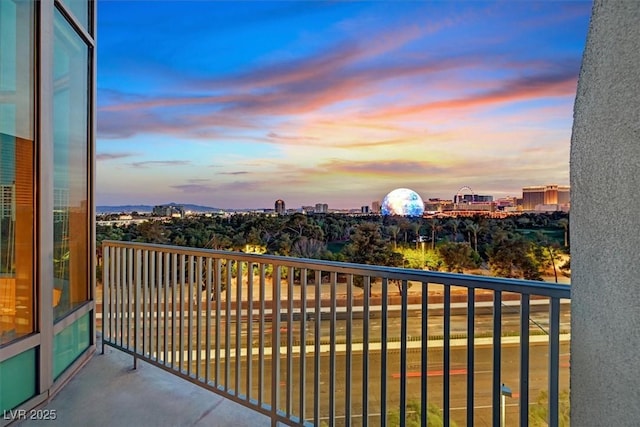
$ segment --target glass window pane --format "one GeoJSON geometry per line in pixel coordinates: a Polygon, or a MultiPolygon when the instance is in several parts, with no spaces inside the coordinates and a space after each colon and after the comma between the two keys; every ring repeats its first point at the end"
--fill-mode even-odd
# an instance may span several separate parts
{"type": "Polygon", "coordinates": [[[71,12],[83,27],[87,30],[89,30],[88,24],[89,20],[89,0],[64,0],[64,3],[71,12]]]}
{"type": "Polygon", "coordinates": [[[34,331],[33,271],[34,249],[34,130],[34,107],[33,102],[34,88],[34,20],[33,1],[0,1],[0,345],[4,344],[34,331]]]}
{"type": "Polygon", "coordinates": [[[54,98],[53,102],[54,142],[54,319],[60,318],[88,299],[88,146],[88,129],[89,49],[60,13],[56,10],[54,23],[55,29],[54,52],[54,98]]]}
{"type": "Polygon", "coordinates": [[[54,379],[57,379],[61,373],[73,363],[90,345],[90,324],[92,319],[91,313],[87,313],[75,322],[61,331],[61,332],[54,336],[53,345],[53,371],[54,379]]]}

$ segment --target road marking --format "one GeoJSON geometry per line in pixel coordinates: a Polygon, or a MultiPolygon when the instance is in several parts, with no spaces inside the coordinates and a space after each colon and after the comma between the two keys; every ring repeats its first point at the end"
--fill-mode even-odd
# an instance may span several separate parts
{"type": "MultiPolygon", "coordinates": [[[[491,405],[478,405],[473,407],[475,409],[489,409],[494,407],[491,405]]],[[[384,414],[378,413],[369,413],[368,416],[370,418],[380,418],[384,414]]],[[[469,408],[465,407],[453,407],[449,409],[452,411],[466,410],[469,408]]],[[[359,418],[363,418],[362,414],[355,413],[350,415],[350,419],[359,418]]],[[[504,406],[509,407],[515,407],[519,406],[519,403],[508,403],[504,406]]],[[[334,419],[344,419],[347,417],[344,415],[335,415],[334,419]]],[[[323,417],[319,417],[319,420],[329,420],[331,417],[325,416],[323,417]]],[[[411,414],[417,413],[415,411],[407,410],[406,413],[411,414]]],[[[313,421],[313,419],[309,419],[306,421],[313,421]]]]}
{"type": "MultiPolygon", "coordinates": [[[[464,369],[453,369],[449,371],[450,375],[467,375],[467,368],[464,369]]],[[[433,376],[444,376],[444,370],[431,370],[426,372],[428,377],[433,376]]],[[[406,378],[415,377],[422,377],[422,371],[411,371],[406,373],[406,378]]],[[[395,373],[390,376],[395,379],[401,378],[402,375],[399,373],[395,373]]]]}

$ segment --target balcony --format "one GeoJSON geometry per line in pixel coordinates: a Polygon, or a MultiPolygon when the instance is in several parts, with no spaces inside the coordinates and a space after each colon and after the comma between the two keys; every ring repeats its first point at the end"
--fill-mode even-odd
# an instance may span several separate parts
{"type": "MultiPolygon", "coordinates": [[[[209,401],[204,394],[202,413],[219,400],[227,415],[239,425],[385,425],[430,424],[440,417],[446,425],[535,425],[536,419],[557,426],[567,412],[570,288],[566,285],[439,273],[435,272],[125,242],[106,242],[103,247],[104,271],[102,346],[120,350],[105,356],[95,356],[95,372],[122,371],[145,362],[161,369],[145,369],[114,381],[129,381],[128,389],[139,381],[149,381],[149,391],[132,398],[143,403],[154,399],[158,411],[145,411],[148,422],[163,424],[175,398],[180,403],[180,388],[196,385],[212,393],[209,401]],[[177,384],[158,390],[156,382],[177,384]]],[[[82,382],[83,375],[108,383],[95,385],[105,390],[104,402],[117,395],[120,385],[110,384],[110,376],[82,374],[72,381],[82,382]]],[[[89,410],[83,402],[87,423],[101,409],[89,410]]]]}

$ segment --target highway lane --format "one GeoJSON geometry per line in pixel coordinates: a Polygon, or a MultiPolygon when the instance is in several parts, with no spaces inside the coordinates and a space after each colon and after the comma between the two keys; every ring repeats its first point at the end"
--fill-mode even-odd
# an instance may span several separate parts
{"type": "MultiPolygon", "coordinates": [[[[328,416],[330,404],[329,396],[335,396],[335,412],[339,420],[345,416],[346,380],[346,356],[343,352],[336,355],[333,395],[331,394],[330,355],[326,353],[321,354],[319,383],[320,397],[320,410],[323,417],[328,416]]],[[[492,345],[477,345],[475,357],[475,425],[491,425],[492,345]]],[[[453,346],[451,356],[451,418],[464,426],[466,417],[466,346],[453,346]]],[[[530,348],[530,401],[534,403],[540,390],[546,390],[548,379],[548,343],[531,343],[530,348]]],[[[286,410],[286,397],[290,394],[297,397],[291,404],[292,413],[299,413],[300,379],[300,354],[292,354],[292,378],[288,379],[286,349],[282,347],[280,388],[282,408],[286,410]]],[[[379,350],[369,351],[369,413],[374,424],[381,411],[381,355],[379,350]]],[[[428,380],[429,401],[442,408],[442,348],[429,348],[428,380]]],[[[502,345],[502,379],[511,388],[517,397],[519,393],[519,345],[506,345],[502,345]]],[[[351,396],[350,406],[354,425],[361,423],[362,401],[362,355],[355,351],[352,357],[351,396]]],[[[255,321],[251,325],[252,361],[252,398],[258,398],[259,364],[257,353],[258,337],[263,336],[263,345],[271,349],[272,322],[264,322],[264,332],[255,321]]],[[[400,354],[398,350],[388,350],[386,375],[387,383],[387,410],[399,404],[400,354]]],[[[313,389],[313,346],[315,323],[310,319],[306,324],[307,349],[311,352],[305,359],[305,381],[307,392],[304,398],[307,409],[305,416],[312,417],[313,397],[309,391],[313,389]]],[[[229,377],[229,387],[235,389],[236,362],[233,350],[226,364],[224,347],[227,318],[222,317],[218,326],[220,334],[218,338],[222,352],[219,362],[221,384],[229,377]]],[[[408,351],[407,397],[409,401],[420,399],[420,350],[415,348],[408,351]]],[[[249,330],[247,321],[243,321],[238,325],[231,316],[228,326],[231,347],[235,350],[238,327],[240,331],[240,346],[246,350],[249,330]]],[[[493,324],[491,313],[482,311],[475,316],[475,331],[477,335],[490,335],[493,324]]],[[[504,310],[502,320],[503,332],[519,332],[519,311],[504,310]]],[[[422,312],[412,310],[407,321],[409,337],[421,337],[422,312]]],[[[568,342],[561,344],[561,365],[560,390],[568,389],[568,342]]],[[[532,312],[531,332],[548,327],[548,313],[545,309],[532,312]]],[[[467,315],[458,313],[451,317],[452,334],[466,334],[467,315]]],[[[387,321],[388,341],[398,341],[400,334],[400,317],[388,317],[387,321]]],[[[269,356],[264,358],[263,380],[265,401],[271,397],[270,380],[271,360],[269,356]]],[[[429,316],[429,335],[435,337],[443,332],[443,317],[437,313],[429,316]]],[[[382,319],[378,317],[369,320],[370,343],[380,342],[382,319]]],[[[353,319],[351,323],[353,342],[362,342],[364,319],[353,319]]],[[[335,338],[337,342],[345,342],[348,321],[340,319],[335,322],[335,338]]],[[[509,400],[507,413],[510,420],[509,425],[517,425],[518,397],[509,400]]],[[[321,342],[328,342],[331,337],[331,320],[321,318],[321,342]]],[[[240,392],[246,394],[247,358],[245,353],[240,362],[241,383],[240,392]]],[[[187,333],[188,315],[183,322],[183,350],[189,342],[196,344],[196,332],[187,333]]],[[[176,321],[176,334],[171,336],[172,326],[169,318],[167,324],[168,351],[172,341],[178,346],[180,326],[176,321]]],[[[148,321],[145,331],[154,334],[154,340],[160,337],[161,351],[164,343],[164,324],[160,319],[160,330],[150,329],[148,321]]],[[[291,330],[294,343],[301,341],[301,322],[293,321],[291,330]]],[[[280,321],[281,345],[286,346],[289,331],[286,321],[280,321]]],[[[206,332],[205,321],[201,316],[200,348],[204,350],[206,332]]],[[[210,336],[213,349],[215,344],[215,316],[211,320],[210,336]]],[[[570,320],[569,310],[563,310],[560,324],[568,324],[570,320]]],[[[215,376],[215,363],[209,365],[211,376],[215,376]]],[[[194,328],[197,315],[193,313],[191,321],[194,328]]],[[[191,362],[191,373],[195,372],[196,362],[191,362]]],[[[204,361],[200,366],[201,376],[205,371],[204,361]]],[[[419,346],[419,342],[410,343],[419,346]]]]}
{"type": "MultiPolygon", "coordinates": [[[[291,332],[294,344],[298,344],[304,337],[309,343],[315,340],[315,320],[304,321],[305,334],[302,333],[303,324],[300,319],[291,321],[291,332]]],[[[273,323],[269,321],[264,321],[264,331],[260,330],[259,316],[255,316],[251,325],[252,345],[257,347],[261,335],[265,346],[271,346],[273,323]]],[[[549,325],[549,316],[546,310],[533,311],[529,318],[529,330],[531,335],[544,335],[548,333],[549,325]]],[[[501,326],[503,335],[518,336],[520,331],[520,311],[506,310],[502,312],[501,326]]],[[[493,314],[485,312],[475,314],[474,331],[476,337],[491,337],[493,330],[493,314]]],[[[407,323],[407,336],[419,340],[422,336],[422,313],[416,310],[409,312],[407,323]]],[[[224,347],[227,322],[230,328],[230,344],[236,346],[237,323],[233,312],[230,318],[221,317],[219,322],[220,342],[224,347]]],[[[453,337],[467,337],[467,317],[466,313],[451,315],[450,329],[453,337]]],[[[444,332],[444,316],[431,313],[428,318],[427,336],[440,339],[444,332]]],[[[388,317],[386,321],[387,333],[387,341],[399,341],[401,334],[401,317],[388,317]]],[[[369,342],[380,342],[384,320],[380,317],[369,318],[369,342]]],[[[346,342],[348,319],[336,319],[333,332],[336,341],[342,343],[346,342]]],[[[362,342],[365,323],[362,318],[353,318],[350,323],[353,342],[362,342]]],[[[331,320],[323,316],[320,321],[320,341],[327,344],[331,339],[331,320]]],[[[570,330],[570,310],[562,308],[560,320],[560,330],[565,332],[570,330]]],[[[282,346],[286,345],[290,326],[286,320],[280,320],[279,327],[282,346]]],[[[244,316],[240,322],[240,337],[242,345],[246,345],[249,325],[244,316]]],[[[216,318],[212,317],[210,332],[215,339],[216,318]]],[[[206,332],[205,319],[201,318],[201,333],[203,337],[206,332]]],[[[185,318],[185,326],[189,319],[185,318]]]]}
{"type": "MultiPolygon", "coordinates": [[[[337,354],[333,367],[335,375],[331,374],[331,361],[329,353],[323,353],[320,359],[320,374],[318,378],[320,394],[319,402],[321,419],[328,419],[332,395],[338,425],[343,425],[347,414],[351,415],[352,425],[362,425],[363,362],[362,354],[353,354],[351,364],[351,387],[347,389],[347,362],[345,353],[337,354]],[[350,412],[346,412],[346,400],[350,389],[350,412]]],[[[382,396],[381,390],[382,378],[386,378],[386,413],[398,412],[400,391],[400,352],[396,350],[387,351],[387,368],[384,375],[381,366],[382,354],[378,351],[369,352],[368,395],[369,417],[371,424],[379,424],[382,396]]],[[[280,408],[286,412],[288,399],[290,395],[290,412],[299,414],[302,395],[306,406],[305,417],[312,418],[314,405],[312,391],[315,384],[312,355],[305,358],[305,366],[301,366],[299,354],[291,354],[291,378],[287,377],[287,355],[280,356],[281,376],[279,380],[280,408]],[[304,370],[306,393],[301,393],[299,381],[304,370]]],[[[475,351],[474,378],[475,383],[474,404],[474,425],[492,425],[491,415],[492,395],[492,346],[477,346],[475,351]]],[[[460,425],[466,425],[467,402],[466,390],[467,384],[466,347],[453,347],[451,351],[450,402],[450,417],[460,425]]],[[[520,369],[518,345],[502,345],[501,379],[513,390],[513,397],[507,400],[507,425],[518,425],[519,403],[519,375],[520,369]]],[[[548,345],[540,343],[530,345],[529,388],[530,405],[535,402],[541,390],[548,390],[548,345]]],[[[428,401],[443,408],[443,349],[430,349],[428,353],[427,383],[428,401]]],[[[410,349],[408,353],[407,400],[419,402],[421,389],[421,355],[419,349],[410,349]]],[[[236,362],[234,358],[230,359],[228,366],[229,388],[246,395],[247,359],[243,357],[240,366],[240,385],[235,384],[236,362]]],[[[567,368],[569,345],[562,342],[561,353],[560,390],[569,390],[569,373],[567,368]]],[[[268,403],[271,398],[270,379],[271,359],[265,357],[263,371],[263,399],[268,403]]],[[[252,398],[258,399],[260,379],[259,360],[254,356],[251,361],[252,373],[252,398]]],[[[221,359],[220,368],[221,380],[227,377],[226,364],[221,359]]],[[[214,376],[215,368],[212,363],[211,371],[214,376]]]]}

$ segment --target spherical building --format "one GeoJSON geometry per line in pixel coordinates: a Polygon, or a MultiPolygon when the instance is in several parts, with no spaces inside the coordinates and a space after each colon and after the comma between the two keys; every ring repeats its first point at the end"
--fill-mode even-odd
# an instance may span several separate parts
{"type": "Polygon", "coordinates": [[[398,188],[387,194],[383,200],[381,208],[382,214],[385,215],[413,216],[413,217],[422,216],[424,211],[424,204],[422,199],[415,191],[405,188],[398,188]]]}

